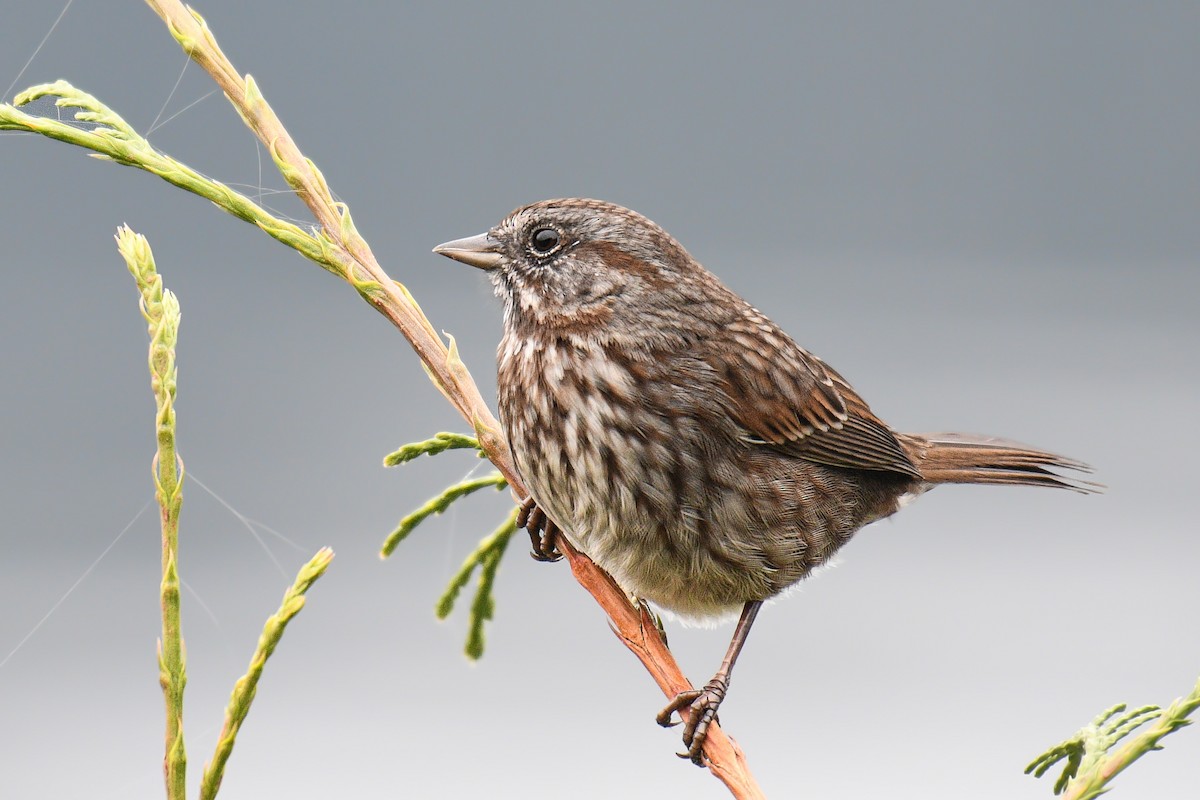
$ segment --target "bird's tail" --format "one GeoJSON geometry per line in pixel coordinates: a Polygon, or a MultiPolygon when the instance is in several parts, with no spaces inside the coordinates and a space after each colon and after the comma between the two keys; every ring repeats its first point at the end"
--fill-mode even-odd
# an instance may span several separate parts
{"type": "Polygon", "coordinates": [[[907,434],[898,438],[927,484],[958,483],[1043,486],[1068,489],[1083,493],[1097,493],[1104,489],[1103,485],[1057,473],[1054,469],[1088,473],[1092,471],[1088,464],[1008,440],[978,435],[951,433],[907,434]]]}

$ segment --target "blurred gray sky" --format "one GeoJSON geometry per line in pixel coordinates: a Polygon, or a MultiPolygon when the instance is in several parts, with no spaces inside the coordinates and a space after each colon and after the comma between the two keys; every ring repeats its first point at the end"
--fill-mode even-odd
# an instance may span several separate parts
{"type": "MultiPolygon", "coordinates": [[[[630,205],[664,225],[710,268],[851,379],[879,414],[899,429],[987,431],[1091,460],[1111,492],[1092,498],[1022,489],[946,488],[860,535],[831,569],[761,615],[721,715],[771,798],[898,796],[1050,797],[1050,787],[1020,774],[1029,759],[1117,701],[1165,703],[1189,688],[1200,668],[1192,464],[1197,447],[1200,166],[1200,6],[1194,3],[785,3],[703,8],[696,4],[198,2],[238,69],[248,71],[354,217],[388,271],[412,290],[436,326],[455,335],[486,396],[492,398],[500,312],[481,276],[429,253],[435,243],[486,229],[514,206],[550,196],[590,195],[630,205]]],[[[655,797],[673,789],[722,798],[720,784],[672,756],[679,739],[652,724],[663,699],[564,568],[532,563],[519,536],[502,568],[487,656],[473,667],[461,655],[465,615],[437,624],[431,606],[462,557],[507,511],[506,495],[478,496],[421,529],[386,563],[375,554],[399,516],[479,464],[461,453],[388,472],[378,462],[394,445],[465,426],[428,383],[403,340],[348,289],[247,226],[151,177],[33,137],[0,135],[0,231],[5,249],[0,307],[0,508],[0,661],[29,633],[151,497],[152,408],[136,294],[110,238],[122,221],[149,236],[168,286],[181,296],[179,440],[189,471],[238,510],[299,544],[263,534],[286,577],[226,508],[193,483],[186,490],[181,556],[189,662],[187,721],[193,780],[211,753],[226,697],[295,569],[323,543],[339,555],[273,658],[229,768],[221,797],[655,797]]],[[[5,798],[160,797],[161,698],[156,679],[158,529],[146,513],[0,670],[0,792],[5,798]]],[[[13,89],[63,77],[96,94],[143,132],[212,90],[143,3],[76,0],[13,89]]],[[[297,218],[305,213],[218,92],[153,131],[155,146],[297,218]]],[[[1197,734],[1184,732],[1117,781],[1125,797],[1159,797],[1196,782],[1197,734]]],[[[0,87],[16,77],[62,8],[59,3],[13,2],[0,29],[0,87]]],[[[694,681],[712,674],[731,631],[671,628],[671,643],[694,681]]]]}

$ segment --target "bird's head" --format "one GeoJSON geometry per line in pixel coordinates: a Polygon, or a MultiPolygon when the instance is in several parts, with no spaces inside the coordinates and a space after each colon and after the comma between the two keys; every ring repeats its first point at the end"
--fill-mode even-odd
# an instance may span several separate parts
{"type": "Polygon", "coordinates": [[[576,198],[543,201],[516,209],[488,232],[438,245],[434,252],[487,271],[506,308],[506,324],[573,329],[600,327],[637,314],[644,319],[668,308],[675,308],[702,283],[714,280],[664,229],[638,213],[607,202],[576,198]]]}

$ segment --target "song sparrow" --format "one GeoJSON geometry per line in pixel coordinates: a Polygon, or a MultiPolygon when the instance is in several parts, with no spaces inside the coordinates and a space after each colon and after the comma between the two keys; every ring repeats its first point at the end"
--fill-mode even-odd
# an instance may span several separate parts
{"type": "Polygon", "coordinates": [[[705,688],[680,694],[657,717],[666,726],[675,711],[687,719],[683,735],[689,758],[702,766],[706,731],[727,691],[733,665],[761,604],[823,565],[862,526],[896,512],[910,499],[941,483],[1016,484],[1094,491],[1099,486],[1059,475],[1048,468],[1089,470],[1077,461],[1000,439],[956,434],[900,434],[887,427],[838,373],[799,346],[774,323],[719,282],[658,225],[628,209],[596,200],[560,198],[519,208],[485,234],[441,244],[434,251],[487,272],[504,304],[504,334],[498,352],[499,413],[520,475],[530,493],[531,531],[546,534],[534,556],[552,557],[554,526],[630,592],[688,620],[742,614],[722,666],[705,688]]]}

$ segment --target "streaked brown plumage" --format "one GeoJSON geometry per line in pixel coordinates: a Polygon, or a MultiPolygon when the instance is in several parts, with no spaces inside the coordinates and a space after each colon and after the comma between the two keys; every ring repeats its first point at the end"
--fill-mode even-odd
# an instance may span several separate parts
{"type": "Polygon", "coordinates": [[[486,234],[440,245],[436,251],[487,271],[505,307],[498,376],[499,410],[519,472],[539,508],[576,545],[632,593],[688,620],[743,614],[723,667],[705,689],[679,696],[658,719],[690,707],[684,737],[691,759],[701,764],[704,733],[727,689],[729,673],[761,602],[781,592],[827,561],[862,526],[896,512],[906,501],[940,483],[1041,485],[1093,492],[1095,485],[1058,475],[1051,468],[1087,470],[1082,463],[1007,441],[956,434],[897,434],[881,421],[838,373],[802,348],[770,320],[719,282],[661,228],[635,212],[596,200],[568,199],[541,202],[516,210],[486,234]]]}

